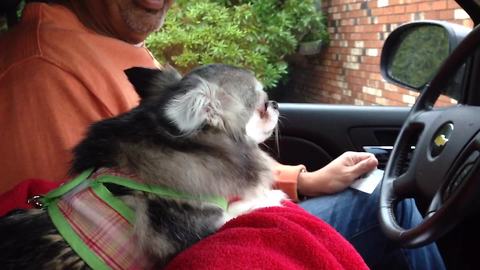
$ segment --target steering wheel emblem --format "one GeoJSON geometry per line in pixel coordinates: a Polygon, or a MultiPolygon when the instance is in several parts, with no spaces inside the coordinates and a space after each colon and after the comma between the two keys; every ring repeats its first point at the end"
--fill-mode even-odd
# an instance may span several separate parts
{"type": "Polygon", "coordinates": [[[442,134],[438,135],[434,140],[434,143],[436,147],[444,147],[445,145],[448,141],[448,140],[445,136],[444,134],[442,134]]]}
{"type": "Polygon", "coordinates": [[[454,125],[451,123],[446,123],[438,130],[433,138],[431,145],[431,153],[432,157],[438,156],[440,154],[447,144],[454,129],[454,125]]]}

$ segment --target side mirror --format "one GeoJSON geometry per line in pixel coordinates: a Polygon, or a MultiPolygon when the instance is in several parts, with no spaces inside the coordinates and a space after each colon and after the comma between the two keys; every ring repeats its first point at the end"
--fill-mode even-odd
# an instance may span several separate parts
{"type": "Polygon", "coordinates": [[[381,56],[381,72],[383,77],[390,82],[413,90],[418,92],[422,90],[434,76],[443,62],[466,35],[471,31],[469,28],[451,23],[436,21],[417,21],[402,25],[394,30],[389,36],[384,44],[381,56]]]}

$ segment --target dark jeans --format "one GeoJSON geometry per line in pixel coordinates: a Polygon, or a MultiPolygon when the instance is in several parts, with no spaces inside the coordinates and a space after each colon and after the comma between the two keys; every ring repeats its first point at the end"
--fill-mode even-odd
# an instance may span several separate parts
{"type": "MultiPolygon", "coordinates": [[[[401,248],[385,237],[381,230],[378,219],[378,211],[380,187],[377,187],[373,193],[369,194],[350,188],[340,193],[310,199],[300,203],[301,207],[330,224],[352,244],[360,254],[371,269],[396,269],[441,270],[445,269],[443,261],[436,244],[431,244],[420,248],[410,249],[401,248]]],[[[398,207],[396,215],[399,223],[405,228],[409,228],[421,222],[422,218],[412,198],[401,202],[398,207]]]]}

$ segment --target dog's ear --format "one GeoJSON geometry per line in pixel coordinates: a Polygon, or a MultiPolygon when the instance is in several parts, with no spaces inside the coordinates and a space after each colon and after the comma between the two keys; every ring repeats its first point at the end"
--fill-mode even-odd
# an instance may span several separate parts
{"type": "Polygon", "coordinates": [[[124,70],[124,71],[130,82],[131,82],[139,96],[144,99],[157,95],[161,93],[167,88],[179,82],[182,78],[179,72],[169,65],[166,65],[164,69],[155,69],[139,67],[134,67],[124,70]]]}
{"type": "Polygon", "coordinates": [[[196,77],[191,89],[174,97],[167,105],[166,110],[166,114],[184,134],[192,134],[206,124],[219,128],[225,128],[222,117],[223,107],[226,103],[224,99],[227,98],[222,92],[217,85],[209,82],[199,77],[196,77]]]}

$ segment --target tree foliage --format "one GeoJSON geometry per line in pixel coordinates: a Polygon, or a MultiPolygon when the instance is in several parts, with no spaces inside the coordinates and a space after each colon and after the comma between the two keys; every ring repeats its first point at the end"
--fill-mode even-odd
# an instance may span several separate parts
{"type": "Polygon", "coordinates": [[[170,63],[183,73],[198,65],[219,62],[252,69],[267,88],[275,86],[282,76],[286,74],[288,65],[284,56],[294,53],[299,42],[307,38],[323,39],[328,42],[328,34],[322,14],[316,9],[312,0],[260,0],[256,1],[240,0],[207,0],[189,1],[181,0],[176,2],[169,12],[164,26],[157,32],[150,35],[147,41],[147,46],[160,61],[170,63]]]}

